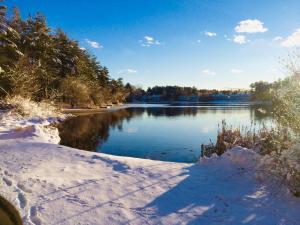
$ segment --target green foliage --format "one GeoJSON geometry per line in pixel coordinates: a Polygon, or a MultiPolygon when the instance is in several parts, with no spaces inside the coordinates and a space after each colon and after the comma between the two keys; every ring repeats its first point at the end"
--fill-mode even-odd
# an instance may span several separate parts
{"type": "Polygon", "coordinates": [[[9,27],[9,22],[6,17],[6,12],[7,8],[3,5],[2,4],[2,0],[0,2],[0,68],[5,71],[9,68],[8,67],[12,65],[14,60],[17,60],[20,55],[22,55],[22,54],[19,50],[17,45],[16,42],[20,40],[20,36],[18,32],[14,30],[10,25],[9,27]]]}

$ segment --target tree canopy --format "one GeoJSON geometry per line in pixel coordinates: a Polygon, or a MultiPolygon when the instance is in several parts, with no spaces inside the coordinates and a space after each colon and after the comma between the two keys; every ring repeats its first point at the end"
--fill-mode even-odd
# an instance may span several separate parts
{"type": "Polygon", "coordinates": [[[7,9],[0,0],[0,96],[13,95],[22,95],[38,101],[45,99],[54,99],[60,101],[66,101],[71,104],[70,100],[75,96],[79,96],[83,95],[85,103],[96,105],[111,102],[117,102],[122,101],[126,98],[127,90],[123,84],[122,79],[115,80],[110,77],[108,69],[100,64],[96,57],[80,47],[77,41],[73,40],[61,29],[53,30],[47,25],[45,16],[39,13],[33,16],[29,16],[24,21],[21,17],[18,8],[13,8],[13,15],[9,17],[6,13],[7,9]],[[66,91],[65,88],[69,88],[73,91],[66,91]],[[77,88],[79,83],[81,88],[77,88]]]}

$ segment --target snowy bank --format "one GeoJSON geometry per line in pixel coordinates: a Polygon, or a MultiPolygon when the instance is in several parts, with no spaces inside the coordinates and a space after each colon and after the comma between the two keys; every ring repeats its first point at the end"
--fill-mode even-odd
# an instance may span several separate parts
{"type": "Polygon", "coordinates": [[[60,139],[59,137],[58,130],[53,126],[51,124],[57,123],[66,118],[68,115],[60,113],[55,107],[48,103],[36,103],[28,99],[20,97],[16,97],[9,99],[9,103],[14,106],[14,109],[9,111],[0,111],[0,140],[5,140],[21,138],[25,139],[28,141],[36,141],[50,143],[59,143],[60,139]]]}
{"type": "Polygon", "coordinates": [[[0,177],[2,181],[0,188],[0,194],[7,198],[19,209],[25,224],[63,224],[67,225],[84,224],[94,225],[99,224],[269,224],[300,224],[300,200],[274,185],[264,183],[256,178],[255,168],[257,156],[256,152],[238,147],[227,152],[220,157],[214,157],[210,159],[203,159],[197,164],[174,163],[114,156],[92,152],[82,151],[58,145],[59,140],[57,130],[48,126],[52,119],[40,118],[36,120],[10,114],[2,115],[0,137],[0,177]]]}

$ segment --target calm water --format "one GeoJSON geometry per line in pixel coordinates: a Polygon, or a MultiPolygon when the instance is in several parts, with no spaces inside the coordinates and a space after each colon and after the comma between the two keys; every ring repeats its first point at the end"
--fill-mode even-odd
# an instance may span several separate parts
{"type": "Polygon", "coordinates": [[[60,125],[59,129],[61,140],[61,144],[68,146],[90,151],[96,151],[115,155],[154,159],[158,160],[180,162],[195,162],[199,157],[201,149],[200,145],[209,143],[210,139],[214,142],[216,138],[219,124],[225,119],[227,123],[233,126],[250,126],[253,120],[258,127],[263,123],[270,123],[271,120],[269,114],[263,114],[258,110],[258,106],[240,105],[242,104],[230,105],[202,105],[192,106],[160,105],[132,105],[131,107],[122,109],[116,111],[90,115],[79,116],[67,120],[60,125]]]}

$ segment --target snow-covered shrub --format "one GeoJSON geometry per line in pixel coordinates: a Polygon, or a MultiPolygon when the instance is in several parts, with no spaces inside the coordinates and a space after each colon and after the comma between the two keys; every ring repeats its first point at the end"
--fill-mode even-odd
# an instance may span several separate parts
{"type": "Polygon", "coordinates": [[[35,117],[42,118],[57,117],[61,117],[63,116],[56,107],[52,104],[48,102],[35,102],[31,100],[28,98],[24,98],[20,96],[14,96],[16,97],[7,98],[7,103],[13,105],[18,113],[24,116],[32,117],[37,118],[35,117]]]}
{"type": "Polygon", "coordinates": [[[262,145],[263,153],[269,153],[263,157],[262,161],[263,167],[267,168],[284,182],[295,195],[300,196],[300,144],[299,140],[300,136],[300,55],[297,51],[289,60],[287,64],[287,68],[290,75],[283,80],[278,82],[277,87],[272,90],[274,110],[274,118],[278,125],[277,132],[270,132],[262,142],[266,146],[262,145]]]}
{"type": "Polygon", "coordinates": [[[260,157],[257,158],[258,165],[257,166],[257,177],[261,179],[269,179],[273,181],[277,181],[278,183],[285,184],[292,193],[296,196],[300,196],[300,142],[297,146],[297,136],[291,134],[290,129],[279,125],[277,127],[269,128],[263,127],[256,131],[250,128],[234,128],[227,125],[225,121],[222,121],[222,126],[218,134],[217,140],[216,144],[211,143],[208,145],[202,145],[202,157],[211,157],[216,154],[220,156],[234,148],[236,146],[241,146],[256,151],[260,157]]]}
{"type": "Polygon", "coordinates": [[[296,196],[300,197],[300,145],[298,144],[290,149],[283,152],[281,155],[280,159],[283,163],[286,168],[287,168],[286,172],[286,182],[289,188],[296,196]]]}
{"type": "Polygon", "coordinates": [[[279,155],[284,151],[289,149],[289,148],[295,144],[295,138],[287,127],[283,127],[278,124],[277,125],[277,126],[269,128],[264,127],[257,131],[256,137],[256,145],[257,147],[258,145],[260,154],[264,155],[268,154],[275,153],[279,155]]]}
{"type": "Polygon", "coordinates": [[[292,193],[296,196],[300,197],[300,145],[297,145],[281,152],[281,154],[277,154],[276,152],[272,152],[263,156],[260,160],[259,169],[258,171],[264,175],[271,175],[273,180],[275,177],[280,183],[284,183],[292,193]]]}

